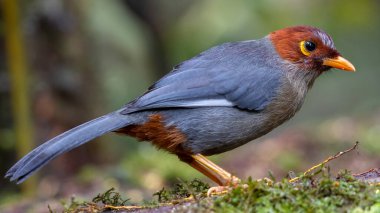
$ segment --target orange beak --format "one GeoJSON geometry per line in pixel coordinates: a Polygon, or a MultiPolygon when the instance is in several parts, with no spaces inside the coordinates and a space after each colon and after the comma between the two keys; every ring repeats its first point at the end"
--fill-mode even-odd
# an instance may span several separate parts
{"type": "Polygon", "coordinates": [[[340,56],[339,56],[335,58],[329,58],[323,59],[323,65],[332,67],[333,68],[342,69],[340,70],[355,72],[355,68],[353,64],[344,58],[340,56]]]}

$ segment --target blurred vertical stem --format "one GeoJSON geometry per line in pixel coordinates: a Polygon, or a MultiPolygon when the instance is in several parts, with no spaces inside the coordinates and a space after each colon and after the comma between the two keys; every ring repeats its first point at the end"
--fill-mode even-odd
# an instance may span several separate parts
{"type": "MultiPolygon", "coordinates": [[[[5,25],[5,38],[8,69],[10,73],[11,85],[11,91],[14,127],[16,138],[16,148],[18,156],[21,157],[30,151],[33,139],[31,122],[30,105],[31,105],[28,98],[27,85],[27,77],[25,55],[21,31],[21,26],[19,16],[19,4],[18,0],[3,0],[2,3],[4,23],[5,25]]],[[[21,185],[23,193],[29,195],[35,194],[35,179],[31,179],[21,185]]]]}

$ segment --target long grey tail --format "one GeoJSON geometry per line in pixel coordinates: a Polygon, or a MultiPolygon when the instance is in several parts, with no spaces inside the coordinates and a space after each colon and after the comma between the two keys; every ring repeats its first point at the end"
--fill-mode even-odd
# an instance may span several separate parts
{"type": "Polygon", "coordinates": [[[127,115],[123,115],[118,111],[113,112],[85,123],[67,131],[42,144],[33,150],[16,163],[13,167],[9,169],[5,176],[6,178],[10,178],[11,181],[17,181],[17,183],[21,183],[43,166],[56,157],[81,145],[89,141],[106,133],[119,129],[132,123],[132,116],[127,115]]]}

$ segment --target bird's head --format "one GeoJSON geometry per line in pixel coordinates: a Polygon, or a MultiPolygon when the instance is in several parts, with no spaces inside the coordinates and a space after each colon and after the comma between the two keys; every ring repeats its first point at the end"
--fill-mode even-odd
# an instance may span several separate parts
{"type": "Polygon", "coordinates": [[[269,37],[280,56],[282,58],[295,64],[304,70],[316,71],[320,72],[328,70],[331,68],[335,68],[347,71],[355,71],[355,67],[338,52],[335,47],[331,37],[323,31],[317,28],[308,26],[296,26],[275,31],[270,34],[269,37]]]}

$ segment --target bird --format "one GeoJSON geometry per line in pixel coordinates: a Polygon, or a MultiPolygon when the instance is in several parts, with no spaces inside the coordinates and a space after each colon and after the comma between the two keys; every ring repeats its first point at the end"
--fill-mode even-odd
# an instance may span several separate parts
{"type": "Polygon", "coordinates": [[[218,154],[234,149],[266,134],[292,117],[301,107],[307,93],[311,88],[316,78],[333,68],[348,71],[355,71],[355,67],[338,52],[331,37],[323,30],[310,26],[293,26],[274,31],[259,39],[224,43],[213,47],[175,66],[171,71],[156,82],[142,95],[115,111],[89,121],[65,132],[45,142],[26,155],[8,170],[5,177],[20,184],[54,158],[109,132],[114,132],[134,137],[141,141],[148,141],[157,148],[178,156],[180,160],[202,173],[217,184],[218,189],[240,183],[240,179],[209,160],[207,156],[218,154]]]}

